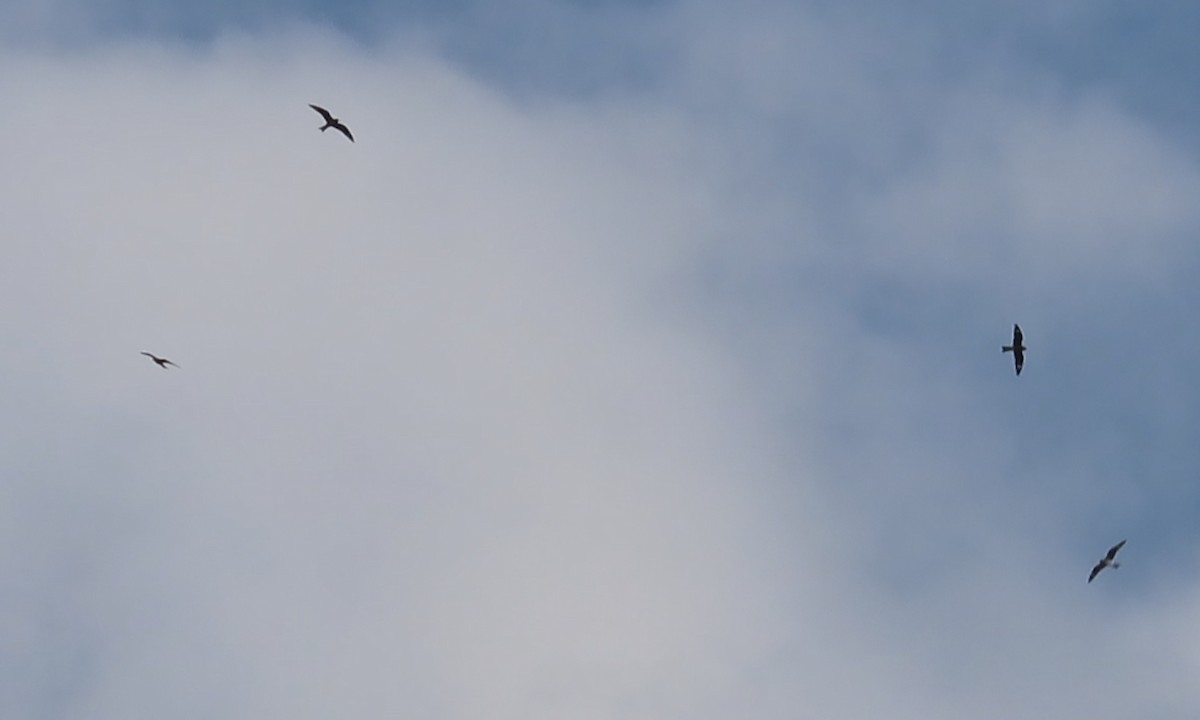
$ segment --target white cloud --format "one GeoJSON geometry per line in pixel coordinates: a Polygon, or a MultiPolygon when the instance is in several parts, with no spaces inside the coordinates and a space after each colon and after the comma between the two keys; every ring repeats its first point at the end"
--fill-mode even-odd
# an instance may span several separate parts
{"type": "Polygon", "coordinates": [[[0,120],[9,250],[0,291],[11,350],[1,360],[9,396],[0,525],[1,702],[18,718],[428,716],[448,717],[997,717],[1187,717],[1195,705],[1187,643],[1160,643],[1186,614],[1137,568],[1152,543],[1131,540],[1129,565],[1089,588],[1082,579],[1111,532],[1089,528],[1093,440],[1065,427],[1078,413],[1039,418],[1030,404],[1074,401],[1053,383],[1054,328],[1077,319],[1062,277],[1119,293],[1181,278],[1196,173],[1166,139],[1110,101],[1011,90],[1029,69],[967,71],[943,86],[918,41],[892,40],[873,23],[763,5],[748,20],[694,6],[672,16],[681,39],[657,90],[535,101],[511,98],[419,48],[360,50],[309,27],[271,38],[229,37],[205,52],[143,42],[62,56],[9,52],[2,86],[11,108],[0,120]],[[998,347],[1008,329],[1012,273],[1042,305],[1015,303],[1034,328],[1028,372],[1015,385],[998,347]],[[354,130],[358,143],[321,132],[307,102],[326,104],[354,130]],[[1025,444],[1046,428],[1061,433],[1065,449],[1025,444]],[[183,367],[163,372],[136,352],[164,353],[183,367]],[[1133,252],[1123,238],[1141,230],[1152,253],[1133,252]],[[820,43],[793,48],[792,33],[820,43]]]}

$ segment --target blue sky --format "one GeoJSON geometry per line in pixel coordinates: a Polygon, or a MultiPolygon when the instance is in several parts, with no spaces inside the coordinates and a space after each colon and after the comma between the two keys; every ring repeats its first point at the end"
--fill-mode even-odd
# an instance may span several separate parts
{"type": "Polygon", "coordinates": [[[12,718],[374,717],[503,718],[1054,718],[1191,720],[1200,709],[1196,506],[1199,333],[1192,322],[1200,227],[1194,8],[1081,2],[984,4],[776,2],[262,3],[188,4],[23,2],[1,9],[5,244],[2,446],[0,469],[0,704],[12,718]],[[1017,321],[1030,349],[1022,377],[1000,351],[1017,321]],[[1092,563],[1124,537],[1123,567],[1085,584],[1092,563]],[[310,101],[345,119],[358,142],[321,132],[310,101]],[[182,367],[163,372],[137,352],[165,354],[182,367]]]}

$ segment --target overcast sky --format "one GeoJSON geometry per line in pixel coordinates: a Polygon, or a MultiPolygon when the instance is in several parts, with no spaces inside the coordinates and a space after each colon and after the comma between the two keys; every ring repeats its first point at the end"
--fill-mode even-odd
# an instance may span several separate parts
{"type": "Polygon", "coordinates": [[[0,453],[0,706],[5,720],[292,720],[426,718],[450,720],[1012,720],[1193,720],[1200,715],[1200,362],[1200,141],[1200,10],[1183,3],[1051,2],[750,2],[508,2],[13,0],[0,9],[0,217],[3,221],[0,453]],[[1020,322],[1029,348],[1021,377],[1000,351],[1020,322]],[[1085,582],[1093,563],[1124,537],[1123,567],[1085,582]],[[322,133],[308,102],[328,106],[356,135],[322,133]],[[181,367],[161,370],[138,352],[165,355],[181,367]]]}

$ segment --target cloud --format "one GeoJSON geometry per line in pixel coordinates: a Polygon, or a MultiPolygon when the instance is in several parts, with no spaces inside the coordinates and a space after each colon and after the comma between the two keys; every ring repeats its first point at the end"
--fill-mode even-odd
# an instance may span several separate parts
{"type": "Polygon", "coordinates": [[[310,24],[263,35],[230,33],[203,47],[145,40],[105,43],[70,53],[8,49],[2,129],[9,256],[0,288],[7,334],[0,574],[0,700],[18,718],[434,716],[447,717],[983,717],[1191,717],[1195,656],[1176,631],[1189,625],[1194,536],[1154,526],[1164,508],[1194,493],[1156,475],[1189,467],[1179,444],[1194,424],[1187,373],[1198,345],[1189,329],[1166,328],[1156,311],[1188,305],[1196,170],[1175,139],[1107,93],[1066,91],[1052,72],[995,53],[947,70],[926,17],[895,30],[876,15],[759,3],[744,15],[702,4],[646,8],[653,27],[629,30],[629,44],[656,48],[638,81],[604,70],[584,94],[479,72],[455,52],[452,24],[366,47],[310,24]],[[1125,567],[1089,587],[1083,578],[1099,553],[1132,528],[1125,567]],[[1014,319],[1026,326],[1031,356],[1019,381],[998,349],[1014,319]],[[353,129],[358,143],[320,132],[309,101],[328,106],[353,129]],[[1115,314],[1144,352],[1138,359],[1111,343],[1115,314]],[[164,372],[136,353],[159,352],[183,366],[164,372]]]}

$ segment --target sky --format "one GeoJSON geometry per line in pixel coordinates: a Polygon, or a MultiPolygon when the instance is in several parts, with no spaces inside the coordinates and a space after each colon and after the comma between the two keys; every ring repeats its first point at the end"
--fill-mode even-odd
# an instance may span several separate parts
{"type": "Polygon", "coordinates": [[[798,1],[237,2],[18,0],[0,8],[2,324],[0,438],[0,705],[12,720],[427,718],[458,720],[952,719],[1193,720],[1200,711],[1200,446],[1200,330],[1196,325],[1200,179],[1199,10],[1183,3],[1082,2],[798,1]],[[1021,376],[1002,352],[1017,322],[1029,347],[1021,376]],[[1086,583],[1092,564],[1122,538],[1121,567],[1086,583]],[[322,133],[309,102],[330,108],[355,134],[322,133]],[[168,357],[180,367],[160,370],[141,351],[168,357]]]}

